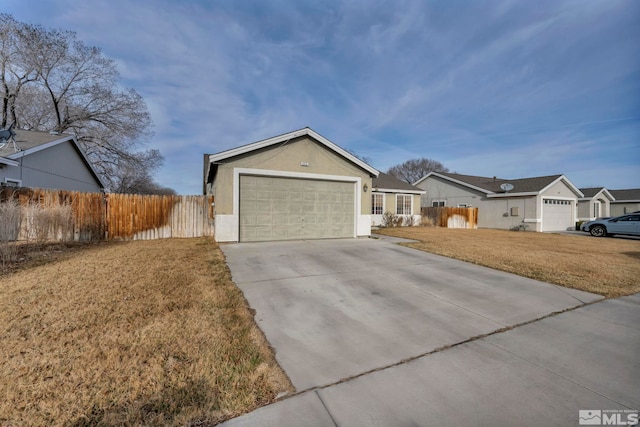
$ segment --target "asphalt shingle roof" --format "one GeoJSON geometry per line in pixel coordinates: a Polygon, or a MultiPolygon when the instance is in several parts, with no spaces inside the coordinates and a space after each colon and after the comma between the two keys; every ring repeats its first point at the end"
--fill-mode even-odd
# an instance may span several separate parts
{"type": "Polygon", "coordinates": [[[604,189],[606,188],[602,187],[596,187],[594,188],[580,188],[580,190],[584,195],[585,198],[589,198],[593,197],[598,193],[604,189]]]}
{"type": "Polygon", "coordinates": [[[438,172],[440,174],[451,178],[485,190],[494,193],[502,193],[505,191],[500,188],[500,184],[507,183],[513,185],[513,189],[509,192],[516,193],[536,192],[540,191],[562,176],[561,174],[548,176],[517,179],[506,179],[494,177],[488,177],[474,176],[450,173],[438,172]]]}
{"type": "Polygon", "coordinates": [[[609,190],[609,191],[615,199],[616,202],[621,202],[633,200],[640,200],[640,189],[624,189],[622,190],[609,190]]]}
{"type": "MultiPolygon", "coordinates": [[[[16,146],[19,150],[24,151],[55,141],[62,139],[65,139],[71,136],[67,134],[52,134],[45,132],[29,131],[19,130],[15,130],[16,135],[15,140],[16,146]]],[[[13,142],[9,141],[3,148],[0,148],[0,156],[5,157],[9,156],[15,153],[13,142]]]]}
{"type": "Polygon", "coordinates": [[[372,180],[372,185],[374,189],[376,188],[397,190],[418,191],[424,191],[417,187],[398,179],[391,175],[381,172],[377,178],[375,176],[372,180]]]}

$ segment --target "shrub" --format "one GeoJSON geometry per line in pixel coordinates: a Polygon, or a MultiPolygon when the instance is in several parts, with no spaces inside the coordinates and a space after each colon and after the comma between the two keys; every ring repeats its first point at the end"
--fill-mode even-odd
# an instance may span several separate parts
{"type": "Polygon", "coordinates": [[[53,238],[59,241],[66,242],[72,239],[73,235],[73,212],[70,205],[60,205],[50,208],[50,212],[51,228],[54,234],[53,238]]]}
{"type": "Polygon", "coordinates": [[[20,205],[14,200],[8,200],[0,204],[0,261],[4,267],[6,263],[16,261],[18,249],[16,240],[17,241],[20,229],[22,215],[20,205]]]}
{"type": "Polygon", "coordinates": [[[18,239],[22,217],[20,205],[14,200],[8,200],[0,204],[0,241],[14,241],[18,239]]]}
{"type": "Polygon", "coordinates": [[[397,222],[397,216],[392,213],[393,212],[387,211],[383,213],[382,220],[382,226],[385,227],[395,227],[397,222]]]}
{"type": "Polygon", "coordinates": [[[426,227],[435,227],[435,222],[434,218],[427,216],[422,216],[420,220],[420,224],[419,225],[426,227]]]}
{"type": "Polygon", "coordinates": [[[73,219],[71,206],[67,205],[61,205],[46,207],[33,203],[27,207],[27,240],[31,240],[39,243],[43,243],[51,239],[61,241],[66,241],[70,240],[73,234],[73,219]]]}

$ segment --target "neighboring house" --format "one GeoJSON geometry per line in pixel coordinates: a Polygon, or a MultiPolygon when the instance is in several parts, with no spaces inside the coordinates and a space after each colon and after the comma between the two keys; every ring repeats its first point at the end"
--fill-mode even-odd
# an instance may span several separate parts
{"type": "Polygon", "coordinates": [[[98,192],[103,191],[105,185],[87,157],[72,135],[19,130],[15,130],[16,136],[7,142],[0,149],[0,186],[8,186],[66,190],[88,192],[98,192]]]}
{"type": "Polygon", "coordinates": [[[419,224],[421,220],[421,201],[420,197],[425,194],[425,191],[385,173],[380,173],[377,178],[373,178],[372,183],[372,202],[371,217],[372,225],[377,226],[383,225],[383,215],[387,212],[398,216],[402,216],[404,225],[408,225],[419,224]]]}
{"type": "Polygon", "coordinates": [[[309,128],[299,130],[215,154],[205,155],[204,174],[204,194],[214,195],[215,235],[217,241],[256,241],[353,237],[371,235],[371,198],[372,178],[377,177],[380,172],[309,128]]]}
{"type": "Polygon", "coordinates": [[[611,207],[610,216],[618,216],[633,212],[640,211],[640,189],[624,189],[622,190],[609,190],[609,191],[615,200],[610,203],[611,207]]]}
{"type": "Polygon", "coordinates": [[[598,188],[582,188],[579,190],[583,193],[584,197],[578,199],[578,221],[590,221],[600,217],[610,216],[610,203],[615,200],[611,193],[606,188],[600,187],[598,188]]]}
{"type": "Polygon", "coordinates": [[[532,231],[556,231],[574,229],[577,218],[577,201],[584,196],[564,175],[558,175],[518,179],[505,179],[438,172],[432,172],[413,184],[427,192],[422,198],[422,206],[478,207],[478,227],[502,229],[510,229],[523,226],[532,231]]]}

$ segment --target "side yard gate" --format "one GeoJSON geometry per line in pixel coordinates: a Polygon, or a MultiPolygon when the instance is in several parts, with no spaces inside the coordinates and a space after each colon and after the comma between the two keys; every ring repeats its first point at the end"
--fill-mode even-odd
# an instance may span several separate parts
{"type": "Polygon", "coordinates": [[[4,213],[3,218],[4,225],[0,228],[0,240],[39,240],[78,241],[123,239],[130,240],[148,240],[173,237],[185,238],[207,236],[213,236],[214,232],[212,203],[214,198],[210,196],[175,196],[87,193],[58,190],[49,190],[21,188],[5,188],[0,191],[0,209],[4,213]],[[10,225],[7,221],[14,221],[10,225]]]}

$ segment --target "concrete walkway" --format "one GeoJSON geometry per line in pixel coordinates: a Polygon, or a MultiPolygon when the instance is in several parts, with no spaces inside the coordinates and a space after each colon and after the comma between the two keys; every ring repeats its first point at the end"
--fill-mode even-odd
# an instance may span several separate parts
{"type": "Polygon", "coordinates": [[[527,279],[401,247],[384,240],[364,239],[221,245],[235,280],[256,312],[256,320],[275,349],[277,358],[299,393],[222,425],[228,426],[421,425],[578,425],[578,409],[628,409],[640,407],[640,373],[635,355],[640,354],[640,297],[636,296],[584,305],[601,297],[527,279]]]}

